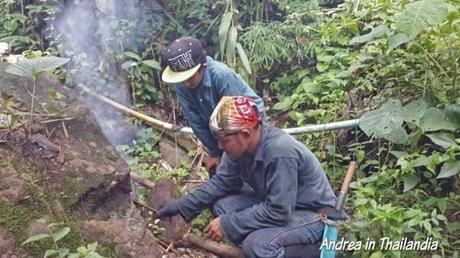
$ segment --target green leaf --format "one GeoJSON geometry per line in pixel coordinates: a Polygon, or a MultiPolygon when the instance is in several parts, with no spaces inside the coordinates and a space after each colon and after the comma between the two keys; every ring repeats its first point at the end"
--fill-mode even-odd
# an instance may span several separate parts
{"type": "Polygon", "coordinates": [[[398,30],[406,35],[409,39],[413,39],[420,33],[426,29],[431,26],[436,25],[444,21],[447,17],[449,10],[452,6],[448,4],[442,0],[421,0],[406,5],[406,8],[400,14],[396,15],[395,20],[395,25],[398,30]]]}
{"type": "Polygon", "coordinates": [[[428,108],[428,104],[422,99],[410,103],[404,106],[402,114],[404,121],[413,123],[417,125],[419,125],[420,120],[426,112],[428,108]]]}
{"type": "Polygon", "coordinates": [[[305,93],[310,94],[318,93],[321,89],[322,91],[322,87],[316,85],[316,83],[309,78],[307,77],[301,81],[302,90],[303,89],[305,93]]]}
{"type": "Polygon", "coordinates": [[[227,63],[228,65],[232,65],[234,61],[236,46],[237,41],[237,37],[238,33],[237,34],[237,29],[235,26],[231,26],[229,31],[228,34],[228,38],[226,46],[226,57],[227,63]]]}
{"type": "Polygon", "coordinates": [[[406,174],[401,178],[403,178],[404,186],[404,190],[402,191],[406,192],[414,188],[419,182],[420,181],[418,177],[412,174],[406,174]]]}
{"type": "Polygon", "coordinates": [[[238,54],[242,63],[244,68],[249,75],[253,73],[252,72],[249,60],[247,56],[245,51],[240,43],[238,43],[236,44],[237,52],[238,54]]]}
{"type": "Polygon", "coordinates": [[[423,155],[420,156],[416,159],[412,165],[413,167],[417,167],[426,166],[429,164],[429,160],[427,156],[423,155]]]}
{"type": "Polygon", "coordinates": [[[380,25],[378,26],[373,28],[369,33],[359,36],[352,38],[349,44],[351,45],[358,44],[366,43],[371,41],[375,39],[383,36],[387,33],[388,29],[385,25],[380,25]]]}
{"type": "Polygon", "coordinates": [[[446,115],[450,120],[454,122],[458,125],[460,126],[460,104],[453,104],[445,107],[444,111],[446,115]]]}
{"type": "Polygon", "coordinates": [[[403,151],[390,151],[390,155],[391,154],[398,159],[404,157],[408,155],[408,153],[403,151]]]}
{"type": "Polygon", "coordinates": [[[92,243],[87,245],[87,249],[91,251],[96,251],[97,249],[98,243],[96,242],[92,243]]]}
{"type": "Polygon", "coordinates": [[[81,246],[77,248],[77,252],[80,254],[86,254],[88,251],[86,247],[85,246],[81,246]]]}
{"type": "Polygon", "coordinates": [[[106,257],[102,256],[96,252],[93,251],[89,253],[85,258],[104,258],[106,257]]]}
{"type": "Polygon", "coordinates": [[[149,67],[157,70],[161,70],[161,67],[159,62],[155,60],[146,60],[142,61],[142,63],[143,64],[149,67]]]}
{"type": "Polygon", "coordinates": [[[431,224],[427,221],[424,221],[423,224],[424,228],[429,232],[431,232],[432,228],[431,224]]]}
{"type": "Polygon", "coordinates": [[[123,70],[127,70],[129,68],[137,66],[137,63],[133,61],[128,61],[124,62],[121,66],[121,67],[123,70]]]}
{"type": "Polygon", "coordinates": [[[45,258],[49,257],[58,253],[58,251],[56,250],[47,250],[45,253],[43,258],[45,258]]]}
{"type": "Polygon", "coordinates": [[[60,248],[58,251],[59,254],[60,255],[58,256],[63,258],[67,256],[68,255],[70,250],[67,248],[60,248]]]}
{"type": "Polygon", "coordinates": [[[76,253],[73,253],[69,254],[67,258],[80,258],[80,254],[76,253]]]}
{"type": "Polygon", "coordinates": [[[218,33],[219,37],[219,41],[220,51],[223,57],[226,46],[228,34],[229,33],[229,29],[233,15],[233,12],[227,12],[223,15],[222,19],[221,24],[220,22],[218,33]]]}
{"type": "Polygon", "coordinates": [[[58,241],[67,235],[70,231],[70,227],[65,227],[57,231],[52,234],[53,239],[55,242],[58,241]]]}
{"type": "Polygon", "coordinates": [[[401,127],[399,127],[392,130],[386,135],[385,134],[384,138],[394,143],[399,144],[404,144],[408,142],[409,136],[406,131],[401,127]]]}
{"type": "Polygon", "coordinates": [[[456,144],[455,139],[452,134],[443,132],[440,133],[428,134],[426,134],[426,135],[431,141],[437,145],[447,149],[452,146],[456,144]]]}
{"type": "Polygon", "coordinates": [[[390,50],[395,48],[399,46],[408,42],[409,40],[409,38],[405,35],[407,34],[402,33],[398,33],[394,35],[392,35],[389,39],[389,46],[390,50]]]}
{"type": "Polygon", "coordinates": [[[401,127],[404,120],[401,113],[402,108],[401,104],[399,100],[389,99],[380,109],[376,110],[367,112],[361,117],[359,122],[359,126],[369,137],[374,136],[374,137],[383,138],[389,135],[395,130],[401,127]]]}
{"type": "Polygon", "coordinates": [[[459,161],[449,160],[451,161],[446,161],[441,168],[441,170],[438,176],[437,177],[438,179],[443,178],[445,178],[453,176],[459,173],[460,171],[460,161],[459,161]]]}
{"type": "Polygon", "coordinates": [[[135,53],[130,51],[125,51],[127,52],[123,52],[123,56],[128,57],[134,59],[139,62],[142,60],[142,57],[135,53]]]}
{"type": "Polygon", "coordinates": [[[294,100],[295,99],[291,96],[287,97],[286,97],[279,102],[275,104],[273,108],[276,110],[285,110],[289,108],[292,104],[294,100]]]}
{"type": "Polygon", "coordinates": [[[39,73],[52,70],[63,65],[69,61],[69,58],[63,58],[51,56],[46,56],[44,57],[39,57],[31,59],[24,59],[20,60],[16,63],[10,65],[6,67],[5,71],[12,74],[23,77],[27,77],[32,78],[37,77],[39,73]]]}
{"type": "Polygon", "coordinates": [[[443,110],[436,108],[429,108],[424,115],[420,120],[420,126],[421,128],[424,132],[442,130],[449,130],[453,131],[457,129],[459,125],[446,116],[445,112],[443,110]]]}
{"type": "Polygon", "coordinates": [[[34,235],[30,237],[20,245],[22,246],[29,243],[41,240],[47,238],[48,238],[51,236],[47,234],[36,234],[38,235],[34,235]]]}

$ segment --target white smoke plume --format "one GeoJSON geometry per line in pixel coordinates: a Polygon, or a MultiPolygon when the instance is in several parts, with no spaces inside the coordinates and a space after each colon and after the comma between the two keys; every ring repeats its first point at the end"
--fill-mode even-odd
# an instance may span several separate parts
{"type": "MultiPolygon", "coordinates": [[[[162,14],[162,7],[154,0],[137,1],[127,0],[68,0],[51,22],[47,30],[46,37],[58,51],[64,55],[72,58],[71,65],[68,69],[73,85],[83,85],[122,104],[129,106],[131,93],[122,75],[122,71],[119,66],[121,54],[125,51],[141,51],[146,48],[147,39],[153,37],[161,27],[163,21],[162,14]]],[[[106,138],[114,145],[130,143],[134,136],[133,130],[124,130],[122,125],[126,125],[126,119],[122,115],[93,97],[84,95],[82,99],[94,114],[106,138]]]]}

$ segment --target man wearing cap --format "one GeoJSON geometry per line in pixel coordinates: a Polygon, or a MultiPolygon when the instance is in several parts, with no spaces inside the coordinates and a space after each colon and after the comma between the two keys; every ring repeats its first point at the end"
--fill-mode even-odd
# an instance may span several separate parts
{"type": "Polygon", "coordinates": [[[334,206],[336,199],[326,176],[318,160],[308,148],[288,134],[279,129],[270,127],[260,119],[256,103],[246,97],[223,97],[212,114],[210,121],[210,129],[217,138],[219,147],[224,150],[221,164],[212,178],[194,191],[181,198],[168,201],[157,213],[159,218],[169,217],[179,214],[188,222],[206,208],[212,208],[215,217],[204,230],[211,239],[218,240],[224,237],[237,244],[241,244],[245,257],[309,257],[306,248],[307,244],[316,243],[321,239],[325,224],[314,211],[334,206]],[[252,187],[251,191],[242,187],[244,183],[252,187]]]}
{"type": "Polygon", "coordinates": [[[162,62],[167,65],[162,74],[162,80],[167,83],[176,84],[176,94],[188,122],[197,138],[207,147],[210,157],[206,161],[206,167],[209,171],[213,171],[219,163],[222,152],[217,145],[217,141],[212,135],[208,126],[210,116],[220,99],[224,96],[245,96],[253,98],[260,110],[263,110],[263,101],[236,73],[223,63],[217,62],[207,55],[198,39],[190,37],[182,37],[169,44],[162,57],[162,62]]]}

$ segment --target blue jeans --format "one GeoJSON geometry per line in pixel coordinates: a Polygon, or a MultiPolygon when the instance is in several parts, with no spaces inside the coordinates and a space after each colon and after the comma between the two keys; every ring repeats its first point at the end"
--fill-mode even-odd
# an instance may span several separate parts
{"type": "MultiPolygon", "coordinates": [[[[305,216],[306,211],[295,210],[292,219],[286,226],[279,227],[265,228],[254,231],[248,235],[242,243],[243,254],[248,258],[263,257],[311,257],[316,256],[319,251],[311,248],[307,248],[307,245],[317,243],[322,237],[324,228],[324,224],[317,215],[313,220],[311,215],[305,216]]],[[[226,196],[215,203],[213,209],[214,215],[219,216],[228,213],[241,211],[263,201],[263,199],[255,194],[255,192],[244,187],[245,189],[239,194],[226,196]]]]}

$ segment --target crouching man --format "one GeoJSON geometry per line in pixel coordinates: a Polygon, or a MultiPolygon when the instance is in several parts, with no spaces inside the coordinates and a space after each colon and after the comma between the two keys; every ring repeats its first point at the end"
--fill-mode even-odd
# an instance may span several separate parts
{"type": "Polygon", "coordinates": [[[210,129],[218,141],[218,147],[224,151],[221,164],[218,166],[216,175],[207,182],[184,197],[167,202],[158,212],[158,217],[162,218],[180,214],[186,221],[190,221],[206,208],[212,208],[215,217],[204,230],[212,240],[219,240],[225,237],[236,244],[241,244],[245,257],[306,257],[303,251],[307,244],[317,242],[321,239],[324,228],[324,224],[315,212],[321,208],[334,206],[336,198],[319,161],[310,150],[301,143],[279,129],[270,127],[261,120],[256,103],[247,97],[223,97],[212,114],[210,121],[210,129]]]}

